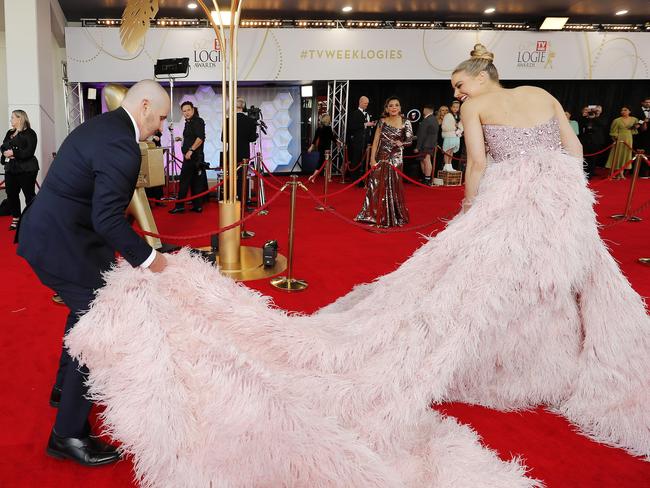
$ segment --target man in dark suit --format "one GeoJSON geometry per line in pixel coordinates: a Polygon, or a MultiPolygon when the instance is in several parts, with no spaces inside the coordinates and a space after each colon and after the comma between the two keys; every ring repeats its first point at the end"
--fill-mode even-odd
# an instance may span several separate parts
{"type": "MultiPolygon", "coordinates": [[[[372,129],[375,125],[375,122],[370,120],[370,116],[367,112],[369,101],[368,97],[362,96],[359,100],[358,108],[352,111],[348,116],[347,125],[346,129],[348,142],[348,156],[350,167],[355,169],[351,173],[353,180],[358,178],[365,172],[365,167],[362,160],[367,144],[371,143],[371,135],[372,129]]],[[[363,186],[363,182],[359,182],[359,186],[363,186]]]]}
{"type": "MultiPolygon", "coordinates": [[[[70,310],[65,327],[65,332],[72,328],[94,298],[94,292],[104,284],[101,274],[112,267],[117,252],[133,266],[160,272],[166,267],[166,260],[134,232],[124,215],[136,187],[141,161],[138,141],[144,141],[160,128],[169,111],[170,101],[164,89],[154,81],[145,80],[135,84],[128,92],[120,108],[93,118],[76,128],[63,142],[38,194],[25,212],[20,224],[18,254],[26,259],[43,284],[57,292],[70,310]]],[[[91,435],[88,419],[91,403],[86,397],[87,389],[84,383],[87,371],[63,349],[55,383],[50,399],[51,404],[59,408],[47,447],[47,454],[62,459],[70,459],[86,466],[102,465],[117,461],[120,455],[114,448],[91,435]]]]}
{"type": "Polygon", "coordinates": [[[432,156],[437,143],[437,139],[439,130],[439,125],[436,119],[433,115],[433,106],[426,104],[423,108],[423,119],[420,121],[417,132],[417,144],[414,152],[419,154],[421,158],[421,167],[424,177],[424,184],[432,185],[432,156]]]}
{"type": "MultiPolygon", "coordinates": [[[[642,100],[640,108],[633,113],[633,116],[637,118],[639,121],[638,133],[633,136],[633,145],[634,149],[644,149],[646,157],[650,158],[650,97],[647,97],[642,100]]],[[[639,172],[639,176],[642,178],[650,178],[650,167],[644,162],[642,162],[639,172]]]]}
{"type": "MultiPolygon", "coordinates": [[[[257,125],[256,121],[244,113],[244,109],[246,105],[244,98],[238,98],[236,104],[237,117],[236,148],[237,161],[240,162],[246,159],[250,159],[250,143],[257,141],[257,125]]],[[[237,188],[238,196],[243,205],[245,202],[241,195],[243,186],[243,179],[245,175],[242,167],[238,170],[237,181],[238,183],[237,188]]]]}

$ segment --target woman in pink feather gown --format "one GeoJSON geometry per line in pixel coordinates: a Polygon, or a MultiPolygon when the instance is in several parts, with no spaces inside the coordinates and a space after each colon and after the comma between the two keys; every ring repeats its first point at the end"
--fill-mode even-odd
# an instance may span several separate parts
{"type": "Polygon", "coordinates": [[[134,458],[136,475],[144,487],[234,487],[359,488],[364,487],[511,488],[539,486],[516,458],[505,462],[481,445],[474,431],[430,409],[431,402],[460,401],[502,409],[522,409],[542,404],[567,417],[587,436],[641,456],[650,456],[650,321],[641,298],[633,291],[598,235],[591,192],[586,188],[581,148],[557,100],[535,87],[501,88],[491,54],[478,44],[469,60],[461,64],[452,77],[456,97],[464,101],[462,115],[468,154],[466,189],[462,212],[395,271],[354,289],[351,293],[310,316],[290,314],[273,307],[269,300],[224,276],[186,251],[170,258],[166,272],[157,275],[123,264],[110,273],[93,306],[66,338],[68,347],[90,370],[89,384],[92,396],[106,407],[103,416],[108,430],[134,458]]]}

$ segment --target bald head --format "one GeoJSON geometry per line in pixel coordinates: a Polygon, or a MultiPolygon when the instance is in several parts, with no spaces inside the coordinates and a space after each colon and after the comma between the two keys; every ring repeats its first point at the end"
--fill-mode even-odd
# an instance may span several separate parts
{"type": "Polygon", "coordinates": [[[170,109],[170,99],[164,88],[158,83],[152,80],[142,80],[131,87],[128,91],[121,105],[132,115],[138,126],[140,133],[140,140],[144,141],[151,136],[158,130],[162,130],[163,121],[166,119],[170,109]]]}
{"type": "Polygon", "coordinates": [[[361,96],[359,100],[359,108],[360,108],[365,111],[367,109],[369,102],[369,98],[365,96],[361,96]]]}

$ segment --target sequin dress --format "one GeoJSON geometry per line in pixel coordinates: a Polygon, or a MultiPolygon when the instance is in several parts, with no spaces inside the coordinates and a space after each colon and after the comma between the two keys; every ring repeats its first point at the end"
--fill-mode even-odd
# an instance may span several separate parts
{"type": "Polygon", "coordinates": [[[509,411],[543,405],[570,420],[577,430],[602,443],[625,448],[632,454],[650,457],[650,321],[641,298],[630,286],[599,236],[591,193],[580,160],[562,151],[557,119],[528,128],[483,126],[486,144],[491,157],[470,210],[457,216],[394,271],[360,286],[312,315],[288,313],[185,250],[167,257],[168,267],[161,273],[150,273],[123,263],[109,273],[91,308],[66,337],[70,353],[88,366],[90,394],[107,407],[101,415],[109,430],[135,458],[136,473],[145,488],[229,487],[354,488],[529,488],[541,486],[527,476],[517,452],[509,462],[482,447],[475,432],[430,408],[430,404],[458,401],[509,411]]]}
{"type": "Polygon", "coordinates": [[[402,128],[396,128],[382,121],[378,123],[377,130],[381,131],[375,159],[378,163],[368,177],[366,193],[361,211],[356,217],[356,221],[375,225],[379,227],[386,227],[401,226],[409,222],[409,215],[405,203],[403,184],[402,178],[394,169],[403,170],[403,146],[411,145],[413,138],[412,126],[409,120],[404,119],[402,128]],[[398,140],[402,142],[402,146],[397,145],[398,140]]]}

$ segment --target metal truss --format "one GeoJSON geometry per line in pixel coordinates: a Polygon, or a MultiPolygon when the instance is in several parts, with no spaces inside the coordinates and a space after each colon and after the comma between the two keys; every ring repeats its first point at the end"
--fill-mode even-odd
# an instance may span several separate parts
{"type": "Polygon", "coordinates": [[[84,122],[84,111],[82,86],[80,82],[69,82],[67,75],[67,66],[66,62],[62,62],[63,74],[63,80],[64,104],[66,115],[66,122],[68,134],[69,133],[84,122]]]}
{"type": "MultiPolygon", "coordinates": [[[[331,117],[332,121],[332,130],[342,141],[346,140],[347,117],[348,105],[349,80],[334,80],[328,82],[328,95],[327,110],[331,117]]],[[[340,172],[343,164],[344,150],[344,146],[339,147],[333,143],[331,150],[331,161],[335,168],[340,172]]]]}

